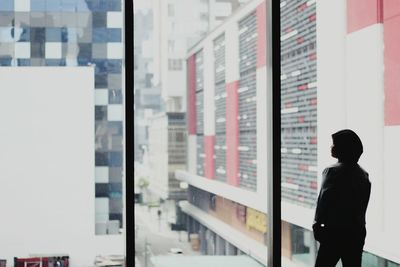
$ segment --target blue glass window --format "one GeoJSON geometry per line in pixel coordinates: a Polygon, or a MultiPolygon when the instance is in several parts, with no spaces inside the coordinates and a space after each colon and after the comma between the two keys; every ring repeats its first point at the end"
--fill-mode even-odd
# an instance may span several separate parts
{"type": "Polygon", "coordinates": [[[99,10],[102,11],[107,11],[108,9],[108,0],[99,0],[99,10]]]}
{"type": "Polygon", "coordinates": [[[105,72],[105,74],[96,74],[95,77],[95,88],[107,88],[108,86],[108,76],[105,72]]]}
{"type": "Polygon", "coordinates": [[[40,11],[44,12],[46,9],[46,1],[40,0],[31,0],[31,11],[40,11]]]}
{"type": "Polygon", "coordinates": [[[108,153],[106,152],[95,152],[95,165],[98,166],[107,166],[108,164],[108,153]]]}
{"type": "Polygon", "coordinates": [[[87,6],[90,9],[88,10],[95,11],[99,11],[99,8],[100,4],[99,0],[86,0],[87,6]]]}
{"type": "MultiPolygon", "coordinates": [[[[106,120],[107,118],[107,106],[95,106],[95,120],[106,120]]],[[[97,166],[97,163],[96,164],[97,166]]]]}
{"type": "Polygon", "coordinates": [[[88,0],[84,1],[83,0],[79,0],[76,4],[76,9],[78,12],[87,11],[91,10],[88,2],[89,2],[88,0]]]}
{"type": "Polygon", "coordinates": [[[31,58],[44,58],[45,56],[45,43],[33,42],[31,44],[31,58]]]}
{"type": "MultiPolygon", "coordinates": [[[[63,12],[68,11],[75,11],[76,9],[76,0],[62,0],[62,10],[63,12]]],[[[81,1],[83,0],[78,0],[81,1]]]]}
{"type": "Polygon", "coordinates": [[[118,167],[122,166],[122,152],[110,152],[109,155],[109,166],[114,167],[118,167]]]}
{"type": "MultiPolygon", "coordinates": [[[[122,219],[122,214],[118,213],[110,213],[109,216],[109,220],[119,220],[120,222],[120,227],[122,227],[123,217],[122,219]]],[[[116,196],[112,195],[114,196],[110,196],[110,197],[117,198],[122,198],[122,195],[116,196]]]]}
{"type": "Polygon", "coordinates": [[[87,66],[91,63],[90,59],[83,57],[78,57],[77,62],[78,60],[78,65],[81,66],[87,66]]]}
{"type": "Polygon", "coordinates": [[[123,133],[123,131],[122,122],[108,122],[108,127],[107,127],[112,134],[117,135],[122,135],[123,133]]]}
{"type": "Polygon", "coordinates": [[[26,27],[22,27],[24,28],[13,28],[12,35],[16,36],[14,37],[17,42],[29,42],[30,40],[30,28],[26,27]]]}
{"type": "Polygon", "coordinates": [[[107,10],[110,11],[119,11],[123,10],[121,8],[121,0],[102,0],[106,2],[107,2],[107,10]]]}
{"type": "Polygon", "coordinates": [[[46,42],[61,42],[62,38],[61,37],[61,28],[52,28],[48,27],[47,29],[46,27],[46,42]]]}
{"type": "Polygon", "coordinates": [[[95,74],[103,74],[107,73],[107,61],[105,60],[93,60],[93,63],[96,65],[95,70],[95,74]]]}
{"type": "Polygon", "coordinates": [[[110,191],[113,192],[118,192],[122,193],[122,183],[109,183],[110,187],[110,191]]]}
{"type": "Polygon", "coordinates": [[[31,64],[30,59],[17,59],[17,65],[20,66],[30,66],[31,64]]]}
{"type": "Polygon", "coordinates": [[[46,59],[45,61],[45,65],[48,66],[65,66],[66,64],[65,59],[46,59]]]}
{"type": "Polygon", "coordinates": [[[14,0],[1,0],[0,3],[0,11],[14,11],[14,0]]]}
{"type": "Polygon", "coordinates": [[[50,0],[45,1],[46,3],[46,10],[49,11],[58,11],[63,10],[63,6],[62,5],[61,0],[50,0]]]}
{"type": "Polygon", "coordinates": [[[120,90],[115,90],[111,89],[113,90],[109,90],[109,104],[122,104],[123,101],[122,96],[122,91],[120,90]]]}
{"type": "Polygon", "coordinates": [[[108,38],[108,42],[121,42],[122,38],[121,33],[121,29],[119,28],[108,28],[107,31],[108,38]]]}
{"type": "Polygon", "coordinates": [[[11,62],[12,58],[10,57],[0,57],[0,66],[11,66],[11,62]]]}
{"type": "Polygon", "coordinates": [[[113,73],[118,74],[122,72],[122,61],[117,59],[118,60],[108,60],[108,71],[109,73],[113,73]]]}
{"type": "Polygon", "coordinates": [[[106,28],[107,26],[107,13],[105,12],[93,12],[93,16],[92,22],[93,28],[106,28]]]}
{"type": "Polygon", "coordinates": [[[85,60],[88,62],[92,57],[92,44],[90,43],[82,43],[80,44],[79,45],[79,50],[78,59],[85,60]]]}
{"type": "Polygon", "coordinates": [[[44,27],[34,28],[33,26],[30,30],[30,41],[33,43],[44,43],[46,39],[46,31],[44,27]]]}
{"type": "Polygon", "coordinates": [[[108,35],[107,37],[108,32],[106,28],[94,28],[93,31],[93,42],[100,43],[106,43],[108,40],[108,35]]]}
{"type": "Polygon", "coordinates": [[[109,184],[105,183],[96,183],[95,186],[95,197],[108,197],[109,195],[109,184]]]}

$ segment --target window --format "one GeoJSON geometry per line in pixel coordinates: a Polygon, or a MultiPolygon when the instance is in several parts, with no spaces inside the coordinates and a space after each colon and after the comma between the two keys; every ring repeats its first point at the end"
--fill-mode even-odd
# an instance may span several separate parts
{"type": "Polygon", "coordinates": [[[168,16],[171,17],[175,16],[175,6],[172,4],[168,4],[168,16]]]}
{"type": "Polygon", "coordinates": [[[168,64],[168,69],[172,71],[175,71],[182,70],[182,60],[180,59],[169,59],[168,64]]]}

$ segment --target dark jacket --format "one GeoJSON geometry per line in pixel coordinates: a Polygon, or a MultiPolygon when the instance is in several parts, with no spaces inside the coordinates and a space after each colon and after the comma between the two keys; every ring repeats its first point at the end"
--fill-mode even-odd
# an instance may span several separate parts
{"type": "Polygon", "coordinates": [[[323,170],[323,184],[318,198],[314,222],[314,231],[322,225],[328,230],[341,230],[364,229],[366,221],[365,216],[370,196],[371,186],[368,173],[357,164],[342,163],[338,163],[323,170]]]}

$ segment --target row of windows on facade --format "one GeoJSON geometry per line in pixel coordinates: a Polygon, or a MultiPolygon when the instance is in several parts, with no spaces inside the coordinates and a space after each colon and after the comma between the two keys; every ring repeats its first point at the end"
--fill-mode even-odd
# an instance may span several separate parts
{"type": "Polygon", "coordinates": [[[22,1],[18,0],[1,0],[0,11],[68,11],[75,12],[91,10],[92,11],[122,11],[122,0],[51,0],[47,1],[39,0],[22,1]]]}

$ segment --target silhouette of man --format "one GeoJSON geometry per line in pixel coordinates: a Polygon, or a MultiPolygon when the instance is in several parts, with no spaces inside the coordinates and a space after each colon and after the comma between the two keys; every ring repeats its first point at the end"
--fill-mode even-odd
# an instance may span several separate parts
{"type": "Polygon", "coordinates": [[[365,215],[369,200],[371,188],[368,173],[360,167],[357,163],[363,151],[363,145],[356,133],[348,129],[332,134],[333,144],[331,147],[331,153],[332,157],[337,158],[339,162],[323,170],[323,184],[318,198],[316,211],[313,225],[314,237],[320,244],[315,267],[335,267],[340,258],[344,267],[361,267],[361,262],[364,243],[366,235],[365,220],[365,215]]]}

